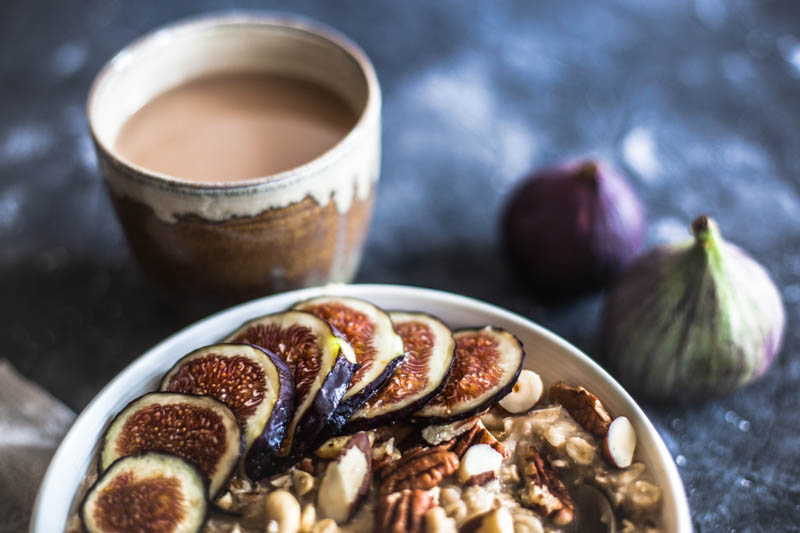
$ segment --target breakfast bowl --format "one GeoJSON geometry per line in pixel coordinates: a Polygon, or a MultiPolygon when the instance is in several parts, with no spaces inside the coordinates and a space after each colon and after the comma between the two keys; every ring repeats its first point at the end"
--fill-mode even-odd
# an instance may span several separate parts
{"type": "Polygon", "coordinates": [[[285,310],[299,302],[322,296],[353,297],[369,301],[385,309],[423,311],[440,319],[454,329],[489,324],[512,333],[523,343],[526,356],[524,367],[538,372],[546,386],[559,381],[581,385],[597,395],[611,414],[628,418],[637,436],[637,457],[645,466],[653,483],[661,489],[659,530],[686,533],[692,531],[688,504],[683,486],[672,457],[653,426],[639,407],[618,383],[586,355],[548,330],[520,316],[492,305],[451,293],[412,287],[376,284],[372,285],[331,285],[288,292],[251,301],[212,315],[174,334],[139,357],[108,384],[89,404],[79,416],[54,455],[40,487],[30,524],[31,533],[64,531],[82,496],[84,482],[95,461],[99,442],[110,420],[133,400],[150,391],[157,390],[163,376],[186,354],[200,347],[217,342],[253,318],[285,310]]]}

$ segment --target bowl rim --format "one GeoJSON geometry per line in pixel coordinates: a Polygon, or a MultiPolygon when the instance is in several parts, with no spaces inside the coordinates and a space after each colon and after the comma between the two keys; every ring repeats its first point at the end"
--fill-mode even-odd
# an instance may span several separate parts
{"type": "MultiPolygon", "coordinates": [[[[99,415],[106,415],[107,406],[114,403],[114,399],[128,393],[137,382],[137,377],[159,361],[162,355],[171,345],[179,343],[224,318],[255,316],[254,312],[274,301],[285,300],[294,303],[321,295],[350,296],[367,299],[374,297],[401,297],[424,300],[429,299],[450,306],[489,314],[533,332],[574,356],[616,393],[625,406],[638,420],[654,442],[656,454],[663,467],[670,488],[663,493],[670,494],[676,513],[675,522],[679,533],[690,533],[692,529],[689,506],[684,486],[672,456],[652,423],[632,397],[601,367],[586,354],[554,333],[523,316],[487,302],[441,290],[393,284],[330,284],[266,296],[222,310],[193,323],[172,334],[136,358],[109,382],[87,405],[78,416],[53,455],[40,485],[33,508],[29,528],[29,533],[43,533],[51,531],[52,512],[48,503],[63,491],[62,475],[69,471],[72,448],[79,445],[80,438],[99,415]]],[[[76,487],[71,487],[68,508],[72,506],[76,487]]],[[[69,518],[68,514],[62,518],[64,528],[69,518]]]]}

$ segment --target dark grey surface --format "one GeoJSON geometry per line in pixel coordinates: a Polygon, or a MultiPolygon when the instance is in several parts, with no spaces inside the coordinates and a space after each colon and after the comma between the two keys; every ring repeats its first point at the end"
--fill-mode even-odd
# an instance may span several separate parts
{"type": "MultiPolygon", "coordinates": [[[[497,250],[497,212],[512,183],[531,168],[574,156],[593,154],[608,158],[626,172],[648,208],[650,243],[685,236],[690,219],[704,211],[716,217],[725,235],[763,261],[781,288],[789,316],[785,348],[767,378],[730,397],[691,407],[645,407],[676,459],[687,488],[697,531],[796,531],[800,522],[800,332],[800,4],[792,1],[659,0],[560,1],[537,2],[293,2],[251,5],[300,12],[336,26],[362,45],[376,65],[384,93],[384,163],[375,216],[358,281],[398,283],[445,289],[487,300],[526,315],[593,353],[598,297],[556,310],[543,309],[523,293],[497,250]]],[[[231,6],[213,2],[27,2],[6,0],[0,4],[0,322],[0,355],[77,410],[134,357],[192,320],[166,308],[133,263],[98,177],[84,118],[84,98],[93,75],[117,48],[149,29],[182,16],[231,6]]]]}

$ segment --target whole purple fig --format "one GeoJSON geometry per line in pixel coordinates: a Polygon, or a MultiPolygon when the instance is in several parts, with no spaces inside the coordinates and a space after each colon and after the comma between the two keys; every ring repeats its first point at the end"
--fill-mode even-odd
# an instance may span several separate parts
{"type": "Polygon", "coordinates": [[[726,393],[759,377],[770,367],[780,349],[785,323],[784,310],[778,290],[764,269],[738,247],[723,240],[714,221],[706,216],[700,216],[692,224],[694,239],[689,242],[659,246],[639,258],[625,271],[616,287],[608,294],[603,312],[601,333],[606,355],[614,373],[627,387],[643,396],[658,399],[693,400],[726,393]]]}
{"type": "Polygon", "coordinates": [[[598,290],[609,284],[640,249],[643,239],[645,222],[642,206],[632,189],[619,174],[609,167],[594,161],[584,161],[533,173],[512,195],[501,220],[504,245],[518,272],[540,299],[555,303],[598,290]]]}

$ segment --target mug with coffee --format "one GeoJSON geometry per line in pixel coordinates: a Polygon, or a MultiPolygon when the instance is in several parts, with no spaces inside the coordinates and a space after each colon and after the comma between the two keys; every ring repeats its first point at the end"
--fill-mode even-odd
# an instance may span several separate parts
{"type": "Polygon", "coordinates": [[[182,22],[157,31],[124,48],[98,75],[88,101],[89,123],[111,199],[133,251],[146,273],[180,306],[210,302],[221,305],[284,290],[330,282],[350,282],[356,270],[370,218],[380,163],[380,90],[370,61],[355,45],[337,33],[306,20],[268,15],[220,15],[182,22]]]}

